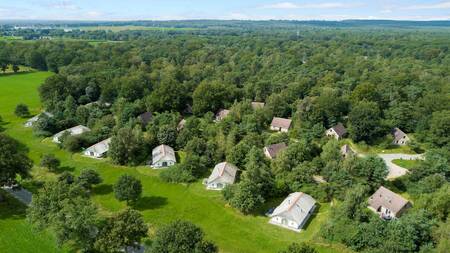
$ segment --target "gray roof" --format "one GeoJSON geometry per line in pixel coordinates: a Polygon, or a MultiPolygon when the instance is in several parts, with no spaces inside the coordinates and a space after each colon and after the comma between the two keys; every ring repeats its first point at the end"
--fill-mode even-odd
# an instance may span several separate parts
{"type": "Polygon", "coordinates": [[[408,205],[409,201],[405,199],[399,195],[382,186],[369,198],[368,203],[370,208],[371,207],[376,210],[378,210],[378,208],[382,206],[388,209],[394,213],[395,214],[396,214],[408,205]]]}
{"type": "Polygon", "coordinates": [[[73,127],[59,132],[53,136],[58,138],[61,137],[65,132],[69,132],[70,135],[78,135],[91,130],[89,128],[82,125],[78,125],[78,126],[73,127]]]}
{"type": "Polygon", "coordinates": [[[276,117],[274,117],[271,123],[271,126],[276,127],[287,129],[289,129],[292,121],[293,120],[289,119],[276,117]]]}
{"type": "Polygon", "coordinates": [[[224,162],[217,164],[214,168],[210,176],[207,180],[207,184],[215,181],[218,180],[223,183],[233,184],[235,180],[236,175],[238,168],[232,164],[227,162],[224,162]]]}
{"type": "Polygon", "coordinates": [[[403,131],[398,128],[393,128],[391,134],[392,132],[393,138],[394,136],[394,141],[397,141],[402,139],[408,136],[403,132],[403,131]]]}
{"type": "Polygon", "coordinates": [[[272,212],[271,217],[277,216],[281,216],[290,220],[292,220],[299,224],[303,223],[304,219],[308,217],[309,212],[313,209],[317,201],[309,195],[302,192],[293,192],[272,212]]]}
{"type": "Polygon", "coordinates": [[[279,152],[280,152],[287,148],[287,145],[284,143],[276,143],[278,144],[273,144],[266,147],[265,148],[270,156],[271,158],[275,158],[279,152]]]}
{"type": "Polygon", "coordinates": [[[341,149],[341,154],[343,155],[354,154],[354,152],[348,144],[346,144],[342,146],[341,149]]]}
{"type": "Polygon", "coordinates": [[[45,111],[27,120],[27,122],[29,122],[33,123],[39,120],[40,117],[44,114],[50,118],[54,116],[54,115],[48,112],[45,112],[45,111]]]}
{"type": "Polygon", "coordinates": [[[225,118],[230,112],[230,110],[226,109],[221,109],[216,115],[216,120],[221,120],[225,118]]]}
{"type": "Polygon", "coordinates": [[[111,138],[108,138],[98,143],[93,145],[86,149],[87,150],[85,151],[94,152],[98,154],[102,154],[106,153],[109,149],[109,145],[111,141],[111,138]]]}
{"type": "Polygon", "coordinates": [[[155,163],[162,160],[168,161],[172,161],[176,162],[176,158],[174,150],[169,146],[163,144],[163,145],[158,146],[152,150],[152,163],[155,163]]]}
{"type": "Polygon", "coordinates": [[[332,127],[332,128],[336,134],[340,137],[343,137],[347,132],[346,128],[344,127],[342,123],[338,123],[338,124],[332,127]]]}
{"type": "Polygon", "coordinates": [[[184,127],[186,123],[186,121],[187,120],[183,119],[178,123],[177,127],[177,131],[181,131],[184,127]]]}

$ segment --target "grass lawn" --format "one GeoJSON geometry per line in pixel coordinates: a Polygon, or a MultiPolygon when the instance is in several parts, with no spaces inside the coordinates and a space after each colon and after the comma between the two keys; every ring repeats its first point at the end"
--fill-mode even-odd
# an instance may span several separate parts
{"type": "Polygon", "coordinates": [[[399,166],[407,169],[411,169],[415,167],[419,162],[418,160],[409,160],[399,159],[395,159],[391,162],[399,166]]]}
{"type": "MultiPolygon", "coordinates": [[[[104,181],[101,185],[94,188],[92,198],[103,214],[109,214],[125,208],[125,203],[117,201],[113,196],[112,186],[121,174],[128,173],[141,179],[143,186],[143,195],[134,207],[142,213],[146,221],[150,225],[152,234],[160,226],[174,220],[179,219],[189,220],[203,228],[208,239],[213,241],[220,247],[220,252],[273,253],[285,248],[292,242],[310,241],[321,252],[325,253],[338,252],[351,252],[340,245],[327,244],[318,239],[318,232],[321,226],[327,218],[331,207],[328,203],[321,203],[318,211],[304,231],[300,233],[293,232],[268,224],[268,218],[262,215],[244,216],[228,206],[222,199],[220,192],[206,191],[200,182],[188,185],[163,183],[158,176],[159,171],[152,170],[147,167],[126,167],[113,165],[107,160],[97,160],[84,157],[79,154],[72,154],[58,148],[49,138],[41,139],[33,136],[31,129],[24,128],[22,124],[27,119],[20,119],[14,116],[13,112],[17,103],[24,103],[28,105],[32,113],[38,113],[41,109],[37,92],[37,88],[50,73],[42,72],[13,75],[0,77],[0,115],[8,122],[5,127],[7,133],[27,146],[30,150],[29,155],[37,165],[42,154],[53,153],[62,161],[63,170],[67,170],[77,174],[84,168],[94,168],[99,171],[104,181]]],[[[33,241],[38,234],[31,233],[24,220],[23,215],[17,217],[17,226],[11,227],[17,231],[12,239],[10,234],[3,233],[3,226],[0,226],[0,242],[7,240],[25,241],[33,241]]],[[[33,181],[25,182],[26,187],[35,192],[39,186],[39,181],[44,181],[56,176],[36,166],[33,169],[33,181]]],[[[2,243],[0,247],[7,247],[2,252],[15,252],[14,245],[2,243]]],[[[45,237],[42,245],[54,245],[54,241],[49,237],[45,237]]],[[[184,153],[180,152],[179,156],[184,158],[184,153]]],[[[20,252],[31,252],[31,250],[24,250],[20,252]]]]}
{"type": "Polygon", "coordinates": [[[380,143],[376,143],[373,145],[369,145],[365,144],[355,143],[350,139],[345,139],[341,142],[344,143],[348,144],[357,152],[363,154],[393,154],[397,153],[410,154],[417,154],[408,146],[401,146],[393,145],[381,144],[381,141],[385,143],[390,140],[388,139],[384,139],[380,141],[380,143]]]}

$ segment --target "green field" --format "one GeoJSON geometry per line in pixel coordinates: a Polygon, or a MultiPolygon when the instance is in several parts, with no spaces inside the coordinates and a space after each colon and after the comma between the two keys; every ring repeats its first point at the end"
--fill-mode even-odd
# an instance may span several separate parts
{"type": "MultiPolygon", "coordinates": [[[[17,103],[24,103],[28,105],[32,113],[38,113],[41,109],[37,92],[37,88],[51,73],[41,72],[34,73],[0,76],[0,114],[7,123],[5,127],[7,133],[27,146],[30,150],[29,155],[37,165],[42,154],[53,153],[62,161],[62,167],[76,174],[83,168],[96,168],[104,179],[104,183],[94,188],[93,200],[97,203],[102,213],[107,214],[125,208],[125,203],[117,201],[114,197],[112,191],[112,185],[121,174],[128,173],[141,179],[143,186],[143,196],[134,207],[142,213],[146,221],[151,227],[152,233],[161,225],[177,219],[189,220],[203,228],[208,238],[216,243],[220,247],[220,252],[251,253],[277,252],[293,242],[309,241],[321,252],[350,252],[340,245],[323,243],[318,237],[318,231],[328,215],[331,207],[329,203],[321,203],[318,212],[303,232],[296,233],[268,224],[268,218],[262,215],[244,216],[226,205],[219,192],[206,191],[200,182],[191,185],[169,184],[160,181],[157,171],[144,167],[131,168],[111,165],[108,160],[95,160],[87,158],[61,150],[48,139],[41,139],[33,136],[31,130],[21,126],[26,119],[20,119],[12,114],[17,103]]],[[[8,206],[0,205],[0,213],[2,217],[0,223],[0,242],[10,241],[15,243],[0,243],[0,252],[55,252],[54,238],[46,234],[32,232],[24,219],[23,208],[8,210],[8,206]],[[17,249],[15,245],[23,241],[23,248],[17,249]],[[4,213],[9,217],[15,217],[3,219],[4,213]],[[8,229],[14,229],[15,233],[10,233],[8,229]],[[2,227],[8,227],[7,231],[2,227]]],[[[36,182],[46,180],[56,176],[37,166],[33,168],[33,181],[23,182],[32,191],[36,190],[36,182]]]]}
{"type": "Polygon", "coordinates": [[[0,41],[12,41],[23,40],[23,38],[22,37],[14,36],[0,36],[0,41]]]}

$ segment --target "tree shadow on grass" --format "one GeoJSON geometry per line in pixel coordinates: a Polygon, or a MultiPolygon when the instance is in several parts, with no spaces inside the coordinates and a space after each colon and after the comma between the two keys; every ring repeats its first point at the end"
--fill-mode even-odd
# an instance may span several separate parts
{"type": "Polygon", "coordinates": [[[67,166],[62,166],[58,168],[56,172],[58,174],[60,174],[64,172],[73,172],[75,171],[75,167],[67,166]]]}
{"type": "Polygon", "coordinates": [[[0,202],[0,219],[4,220],[5,219],[9,219],[20,220],[25,218],[26,213],[25,211],[26,207],[16,199],[4,190],[0,189],[0,193],[3,198],[3,200],[4,201],[0,202]]]}
{"type": "Polygon", "coordinates": [[[158,196],[146,196],[141,198],[138,201],[132,205],[133,208],[140,211],[148,210],[152,209],[156,209],[166,205],[168,204],[167,198],[158,196]]]}
{"type": "Polygon", "coordinates": [[[102,184],[101,185],[94,187],[92,192],[96,195],[105,195],[109,194],[113,192],[113,187],[112,185],[102,184]]]}

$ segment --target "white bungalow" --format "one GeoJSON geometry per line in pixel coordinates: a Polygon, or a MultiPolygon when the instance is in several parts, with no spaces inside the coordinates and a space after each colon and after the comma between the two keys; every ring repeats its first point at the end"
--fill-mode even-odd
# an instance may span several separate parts
{"type": "Polygon", "coordinates": [[[36,123],[42,115],[46,115],[48,117],[53,117],[53,114],[52,114],[48,112],[44,112],[42,113],[41,113],[27,120],[24,124],[25,127],[32,127],[34,123],[36,123]]]}
{"type": "Polygon", "coordinates": [[[102,141],[98,143],[93,145],[88,148],[83,152],[85,156],[91,157],[94,158],[101,158],[105,156],[109,149],[110,141],[111,143],[111,138],[109,138],[107,139],[102,141]]]}
{"type": "Polygon", "coordinates": [[[60,137],[66,132],[67,132],[72,136],[80,135],[81,134],[89,131],[91,130],[87,127],[80,125],[73,127],[59,132],[53,136],[53,142],[58,143],[60,143],[60,137]]]}
{"type": "Polygon", "coordinates": [[[302,192],[294,192],[289,195],[270,215],[271,219],[270,219],[269,223],[298,232],[300,232],[302,228],[308,220],[314,211],[316,206],[316,200],[309,195],[302,192]]]}
{"type": "Polygon", "coordinates": [[[347,133],[347,131],[343,124],[342,123],[338,123],[338,124],[332,127],[327,130],[326,131],[326,136],[333,137],[337,140],[339,140],[343,138],[347,133]]]}
{"type": "Polygon", "coordinates": [[[174,150],[169,146],[165,145],[161,145],[153,149],[152,154],[152,167],[156,169],[159,168],[163,168],[167,167],[172,166],[176,163],[176,158],[174,150]]]}
{"type": "Polygon", "coordinates": [[[238,168],[232,164],[231,164],[227,162],[223,162],[216,165],[208,179],[206,181],[206,188],[209,190],[221,190],[227,185],[233,184],[235,181],[236,175],[238,168]]]}

